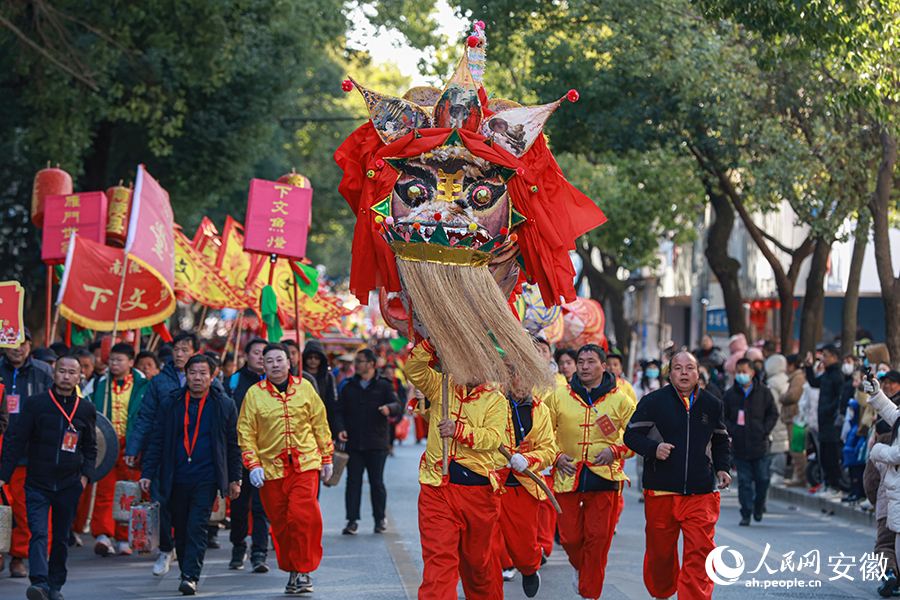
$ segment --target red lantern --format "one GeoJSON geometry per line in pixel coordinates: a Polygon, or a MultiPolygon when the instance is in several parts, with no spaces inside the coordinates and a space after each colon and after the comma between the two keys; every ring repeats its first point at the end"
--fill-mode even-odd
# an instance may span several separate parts
{"type": "Polygon", "coordinates": [[[32,198],[32,222],[39,228],[43,227],[46,197],[52,195],[68,195],[73,193],[73,182],[71,176],[66,172],[60,169],[58,163],[56,168],[51,168],[48,160],[48,166],[37,173],[34,180],[32,198]]]}
{"type": "Polygon", "coordinates": [[[245,229],[244,250],[257,253],[297,259],[305,257],[308,232],[311,220],[312,189],[299,187],[284,183],[278,183],[252,178],[249,191],[245,229]]]}
{"type": "Polygon", "coordinates": [[[781,309],[781,303],[780,301],[776,301],[775,306],[776,309],[779,310],[781,309]]]}
{"type": "Polygon", "coordinates": [[[133,188],[122,186],[120,181],[120,185],[109,188],[106,192],[108,203],[108,217],[105,242],[108,247],[124,248],[126,242],[133,197],[133,188]]]}
{"type": "Polygon", "coordinates": [[[756,311],[762,310],[763,305],[761,301],[757,300],[750,302],[751,310],[756,311]]]}
{"type": "Polygon", "coordinates": [[[764,310],[772,310],[774,307],[774,301],[770,299],[766,299],[768,300],[763,301],[763,306],[764,310]]]}
{"type": "Polygon", "coordinates": [[[799,307],[799,301],[795,299],[793,302],[793,310],[795,310],[796,311],[799,307]]]}
{"type": "Polygon", "coordinates": [[[292,172],[281,176],[276,181],[279,183],[285,183],[295,187],[306,188],[310,188],[311,184],[310,180],[302,174],[298,174],[294,168],[292,172]]]}

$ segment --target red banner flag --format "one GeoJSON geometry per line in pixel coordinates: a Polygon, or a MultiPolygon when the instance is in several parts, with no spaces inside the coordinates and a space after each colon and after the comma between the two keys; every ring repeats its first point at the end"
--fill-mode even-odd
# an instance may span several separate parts
{"type": "Polygon", "coordinates": [[[25,291],[17,281],[0,282],[0,348],[17,348],[25,339],[24,332],[23,309],[25,291]]]}
{"type": "Polygon", "coordinates": [[[75,233],[93,241],[104,242],[107,228],[107,196],[102,192],[87,192],[78,194],[58,195],[47,196],[45,200],[45,211],[42,238],[42,260],[47,264],[62,264],[65,260],[70,239],[75,233]]]}
{"type": "MultiPolygon", "coordinates": [[[[116,309],[116,298],[121,282],[126,253],[120,248],[113,248],[88,240],[76,234],[71,241],[57,301],[62,316],[79,326],[100,331],[112,331],[116,309]]],[[[122,295],[118,326],[120,330],[134,329],[155,325],[166,320],[174,311],[176,302],[173,293],[158,276],[138,262],[129,258],[122,295]]]]}
{"type": "Polygon", "coordinates": [[[295,186],[257,179],[252,179],[250,186],[245,233],[244,249],[249,251],[297,259],[305,257],[308,231],[311,219],[312,188],[295,186]]]}
{"type": "Polygon", "coordinates": [[[168,194],[153,177],[148,174],[143,164],[139,165],[133,199],[131,215],[125,251],[129,256],[129,261],[136,261],[159,278],[168,288],[171,297],[174,289],[174,220],[168,194]]]}
{"type": "Polygon", "coordinates": [[[208,217],[204,217],[199,225],[192,241],[191,242],[193,246],[203,257],[208,265],[215,266],[222,245],[222,241],[218,231],[214,224],[208,217]]]}

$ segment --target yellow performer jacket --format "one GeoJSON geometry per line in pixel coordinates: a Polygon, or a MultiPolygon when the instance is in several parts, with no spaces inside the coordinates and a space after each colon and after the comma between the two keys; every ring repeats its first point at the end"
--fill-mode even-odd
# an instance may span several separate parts
{"type": "MultiPolygon", "coordinates": [[[[538,474],[544,469],[553,465],[557,456],[558,450],[551,421],[551,413],[546,402],[534,395],[532,411],[532,428],[525,436],[523,442],[520,447],[516,447],[515,440],[516,417],[512,414],[512,408],[507,400],[507,424],[503,444],[506,449],[512,454],[520,453],[528,460],[528,467],[533,473],[538,474]]],[[[546,499],[546,493],[533,481],[523,473],[517,473],[509,468],[504,468],[497,472],[505,493],[505,483],[511,471],[520,484],[533,496],[539,500],[546,499]]]]}
{"type": "Polygon", "coordinates": [[[290,376],[290,380],[285,394],[280,393],[278,389],[266,379],[248,389],[244,399],[237,425],[238,441],[241,448],[244,466],[250,470],[263,466],[266,480],[282,479],[292,465],[296,472],[320,469],[322,464],[331,464],[334,448],[324,404],[309,382],[301,378],[290,376]]]}
{"type": "Polygon", "coordinates": [[[564,453],[573,458],[578,471],[575,476],[565,476],[554,467],[554,491],[558,493],[574,491],[582,468],[587,467],[598,476],[611,481],[630,481],[623,471],[625,459],[635,455],[623,442],[623,433],[636,407],[626,393],[616,386],[612,373],[606,372],[600,386],[600,390],[609,389],[608,393],[593,401],[593,407],[572,390],[572,385],[557,389],[548,399],[552,425],[560,453],[564,453]],[[616,458],[611,465],[592,465],[596,455],[606,448],[611,448],[616,458]]]}
{"type": "MultiPolygon", "coordinates": [[[[449,387],[449,418],[457,422],[456,430],[449,443],[449,458],[476,473],[489,478],[494,491],[500,487],[500,478],[496,470],[506,466],[506,461],[497,450],[505,436],[509,421],[508,403],[503,393],[490,384],[483,384],[466,393],[466,387],[455,384],[451,379],[449,387]]],[[[406,377],[430,400],[430,405],[420,402],[416,409],[429,423],[429,433],[425,452],[419,465],[419,482],[424,485],[441,486],[447,483],[442,476],[442,441],[438,426],[442,417],[442,376],[430,366],[435,357],[431,345],[426,341],[417,345],[412,351],[405,367],[406,377]]]]}

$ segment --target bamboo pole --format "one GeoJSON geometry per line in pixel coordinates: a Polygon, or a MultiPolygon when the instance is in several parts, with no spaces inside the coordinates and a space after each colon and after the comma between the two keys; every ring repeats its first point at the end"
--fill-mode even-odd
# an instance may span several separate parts
{"type": "MultiPolygon", "coordinates": [[[[238,322],[242,317],[242,311],[239,311],[238,315],[232,325],[228,335],[225,342],[221,357],[221,363],[224,365],[226,355],[228,350],[228,346],[231,341],[232,336],[235,332],[237,328],[238,322]]],[[[237,339],[235,343],[235,348],[237,348],[237,339]]]]}
{"type": "MultiPolygon", "coordinates": [[[[449,375],[445,373],[442,373],[442,420],[449,420],[449,375]]],[[[449,438],[445,437],[442,440],[442,472],[443,476],[447,476],[449,473],[449,438]]]]}
{"type": "Polygon", "coordinates": [[[46,342],[45,346],[49,348],[52,343],[51,332],[52,292],[53,270],[53,266],[48,264],[47,267],[47,279],[46,284],[47,288],[46,299],[47,304],[46,309],[46,317],[45,330],[46,342]]]}
{"type": "Polygon", "coordinates": [[[301,345],[300,334],[300,323],[299,300],[299,287],[296,275],[292,273],[294,292],[294,302],[295,322],[296,340],[299,346],[301,345]]]}

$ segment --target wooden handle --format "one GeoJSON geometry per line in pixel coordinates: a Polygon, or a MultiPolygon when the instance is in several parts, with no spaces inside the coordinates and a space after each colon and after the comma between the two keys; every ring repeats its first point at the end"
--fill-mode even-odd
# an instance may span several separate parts
{"type": "MultiPolygon", "coordinates": [[[[446,420],[449,419],[449,377],[445,372],[442,376],[442,420],[446,420]]],[[[449,438],[442,438],[442,470],[443,476],[447,476],[449,473],[449,438]]]]}
{"type": "MultiPolygon", "coordinates": [[[[526,475],[536,483],[547,495],[557,512],[561,514],[562,512],[561,508],[552,492],[548,487],[542,477],[534,473],[529,469],[525,468],[523,472],[526,475]]],[[[512,455],[506,449],[502,444],[498,450],[508,461],[512,459],[512,455]]]]}

